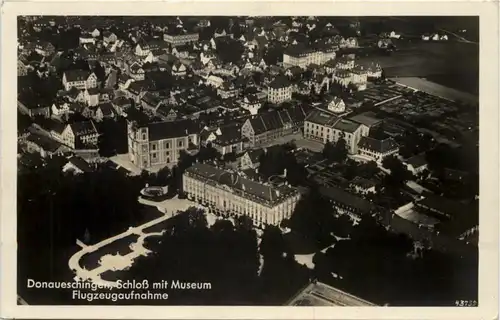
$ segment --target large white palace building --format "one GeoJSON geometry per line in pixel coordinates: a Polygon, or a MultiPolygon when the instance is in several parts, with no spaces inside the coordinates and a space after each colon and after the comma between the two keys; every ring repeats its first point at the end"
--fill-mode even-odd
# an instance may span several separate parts
{"type": "Polygon", "coordinates": [[[197,163],[186,170],[183,176],[183,190],[189,199],[194,200],[214,210],[224,214],[235,215],[248,215],[258,227],[266,224],[277,225],[284,219],[290,218],[299,199],[300,195],[297,190],[286,185],[274,186],[270,184],[255,181],[245,177],[240,173],[229,171],[207,164],[197,163]]]}

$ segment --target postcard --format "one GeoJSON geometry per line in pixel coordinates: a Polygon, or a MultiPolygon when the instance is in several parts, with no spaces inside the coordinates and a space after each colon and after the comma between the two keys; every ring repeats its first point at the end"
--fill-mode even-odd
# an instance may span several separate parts
{"type": "Polygon", "coordinates": [[[302,3],[288,2],[225,3],[101,2],[90,3],[48,2],[5,3],[2,8],[1,225],[1,318],[240,319],[493,319],[498,316],[498,79],[499,63],[498,8],[492,3],[399,3],[377,2],[302,3]]]}

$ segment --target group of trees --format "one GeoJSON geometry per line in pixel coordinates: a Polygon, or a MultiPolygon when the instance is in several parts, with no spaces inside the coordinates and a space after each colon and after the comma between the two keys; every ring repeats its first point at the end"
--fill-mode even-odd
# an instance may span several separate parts
{"type": "Polygon", "coordinates": [[[172,168],[171,172],[172,176],[169,182],[169,192],[180,192],[182,189],[182,177],[186,169],[190,167],[198,161],[201,162],[217,160],[221,160],[221,154],[214,148],[210,146],[204,146],[199,149],[198,153],[191,155],[185,151],[181,151],[179,157],[177,164],[172,168]]]}
{"type": "Polygon", "coordinates": [[[313,262],[315,266],[312,277],[378,304],[405,305],[429,305],[433,304],[452,305],[458,295],[476,300],[477,291],[474,287],[459,280],[459,275],[469,279],[476,284],[478,279],[471,275],[477,274],[477,256],[461,258],[430,249],[417,249],[413,240],[407,236],[387,229],[373,216],[362,216],[358,225],[354,225],[348,216],[338,214],[326,198],[322,197],[317,188],[311,188],[310,192],[299,201],[291,218],[286,224],[295,233],[299,234],[304,241],[312,242],[316,248],[313,262]],[[336,244],[323,252],[319,251],[333,243],[336,244]],[[334,236],[350,239],[348,240],[336,240],[334,236]]]}
{"type": "MultiPolygon", "coordinates": [[[[435,148],[426,152],[426,159],[428,163],[428,168],[432,174],[432,176],[438,180],[439,184],[436,188],[429,186],[431,190],[451,198],[466,199],[472,199],[479,194],[479,152],[477,146],[465,144],[461,147],[457,148],[453,148],[448,145],[440,144],[435,148]],[[456,174],[465,177],[460,179],[458,178],[454,179],[450,177],[450,172],[455,172],[456,174]]],[[[424,186],[430,182],[423,180],[424,186]]]]}
{"type": "Polygon", "coordinates": [[[413,178],[412,174],[407,168],[396,156],[390,156],[383,159],[382,166],[391,172],[385,176],[385,186],[391,188],[391,187],[398,188],[402,187],[405,183],[413,178]]]}
{"type": "Polygon", "coordinates": [[[477,299],[477,287],[467,284],[469,280],[473,283],[477,283],[477,257],[461,258],[430,249],[422,249],[421,255],[415,258],[412,254],[415,250],[413,241],[405,235],[388,232],[369,217],[363,217],[359,225],[354,228],[351,236],[351,240],[338,242],[324,253],[318,252],[313,258],[315,276],[320,280],[362,297],[378,304],[388,303],[392,305],[408,306],[431,305],[453,305],[458,296],[473,300],[477,299]],[[469,279],[465,281],[460,279],[469,279]]]}
{"type": "Polygon", "coordinates": [[[292,186],[302,185],[306,183],[307,176],[307,172],[304,166],[298,163],[292,151],[296,147],[292,144],[288,145],[284,145],[278,146],[267,149],[260,157],[259,162],[259,174],[263,176],[266,179],[272,176],[285,174],[284,173],[286,169],[286,179],[292,186]]]}
{"type": "Polygon", "coordinates": [[[117,119],[105,119],[101,122],[97,123],[97,128],[100,135],[98,140],[99,154],[104,157],[109,157],[113,156],[117,154],[123,154],[128,152],[127,127],[127,122],[125,118],[120,117],[117,119]]]}
{"type": "Polygon", "coordinates": [[[348,237],[352,229],[352,223],[347,216],[339,216],[336,210],[328,200],[321,195],[317,186],[312,186],[307,194],[301,197],[294,210],[289,222],[286,223],[291,230],[301,235],[305,240],[314,244],[316,248],[322,248],[331,244],[335,241],[334,236],[344,237],[348,237]]]}
{"type": "Polygon", "coordinates": [[[126,230],[130,226],[141,224],[146,218],[137,198],[145,182],[142,176],[131,177],[103,165],[96,166],[95,171],[76,175],[70,172],[65,173],[61,170],[68,160],[62,157],[55,157],[50,160],[42,163],[35,168],[24,167],[18,172],[17,227],[18,261],[18,279],[24,288],[27,278],[41,280],[54,280],[67,271],[67,260],[70,256],[62,257],[69,249],[74,247],[77,239],[82,239],[87,230],[90,242],[94,243],[126,230]]]}
{"type": "Polygon", "coordinates": [[[334,162],[344,162],[347,158],[348,154],[347,145],[345,139],[341,138],[334,142],[332,142],[328,141],[324,146],[322,154],[323,154],[324,158],[334,162]]]}
{"type": "MultiPolygon", "coordinates": [[[[266,227],[259,247],[256,233],[249,218],[245,216],[235,218],[234,223],[229,220],[219,219],[210,227],[202,210],[191,208],[171,219],[163,236],[149,238],[146,246],[155,253],[147,257],[140,257],[125,275],[131,280],[147,279],[150,283],[168,279],[177,279],[188,282],[207,282],[211,284],[211,290],[172,290],[168,301],[163,303],[182,305],[243,305],[282,304],[309,279],[309,271],[296,263],[279,229],[275,227],[266,227]],[[262,255],[264,265],[260,266],[259,253],[262,255]]],[[[125,303],[134,303],[132,300],[125,303]]]]}
{"type": "Polygon", "coordinates": [[[427,151],[432,149],[435,144],[435,140],[429,134],[421,133],[415,130],[405,132],[403,135],[396,137],[396,141],[398,142],[399,146],[399,154],[404,158],[409,158],[413,156],[427,151]]]}
{"type": "Polygon", "coordinates": [[[244,50],[243,44],[240,41],[231,39],[226,39],[223,41],[218,41],[217,44],[216,51],[219,58],[225,63],[238,63],[241,59],[241,55],[243,54],[244,50]]]}

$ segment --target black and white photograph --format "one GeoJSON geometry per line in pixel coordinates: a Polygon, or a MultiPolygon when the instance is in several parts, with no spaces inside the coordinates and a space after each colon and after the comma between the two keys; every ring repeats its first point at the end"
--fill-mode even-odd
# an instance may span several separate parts
{"type": "Polygon", "coordinates": [[[176,15],[159,13],[155,15],[17,15],[17,160],[15,200],[16,285],[17,305],[30,306],[261,306],[318,307],[479,307],[479,296],[480,196],[480,56],[481,38],[479,15],[321,15],[176,15]]]}

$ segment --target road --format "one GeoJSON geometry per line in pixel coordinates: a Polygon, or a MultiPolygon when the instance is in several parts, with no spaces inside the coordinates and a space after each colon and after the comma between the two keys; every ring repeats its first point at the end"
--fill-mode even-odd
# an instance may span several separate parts
{"type": "Polygon", "coordinates": [[[453,36],[459,40],[460,42],[476,44],[478,44],[480,43],[468,40],[461,36],[455,33],[445,29],[440,28],[438,30],[446,33],[453,36]]]}

